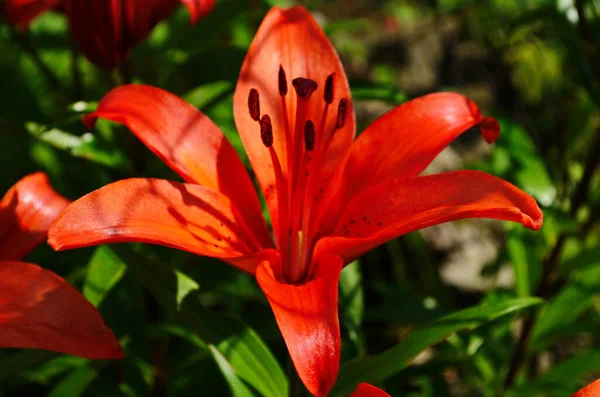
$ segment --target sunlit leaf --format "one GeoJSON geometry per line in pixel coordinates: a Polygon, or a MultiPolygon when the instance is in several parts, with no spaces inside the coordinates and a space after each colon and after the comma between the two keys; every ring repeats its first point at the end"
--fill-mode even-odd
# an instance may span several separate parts
{"type": "Polygon", "coordinates": [[[332,395],[337,396],[350,394],[359,382],[377,383],[383,381],[406,368],[414,357],[426,348],[439,342],[448,336],[462,329],[473,329],[496,318],[542,303],[540,298],[520,298],[499,303],[472,307],[443,317],[411,333],[394,347],[375,356],[355,359],[343,364],[340,369],[340,374],[332,395]]]}

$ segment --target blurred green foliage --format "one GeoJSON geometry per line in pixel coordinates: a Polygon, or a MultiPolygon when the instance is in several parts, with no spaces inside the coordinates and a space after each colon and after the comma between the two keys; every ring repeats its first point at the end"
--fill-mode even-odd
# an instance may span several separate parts
{"type": "MultiPolygon", "coordinates": [[[[340,287],[340,318],[343,338],[342,365],[333,396],[346,395],[360,381],[376,382],[394,396],[566,396],[600,374],[600,169],[600,70],[595,66],[600,52],[600,5],[597,1],[513,0],[313,0],[304,2],[317,16],[339,51],[351,81],[360,127],[391,107],[423,93],[446,89],[465,93],[501,122],[503,134],[494,146],[485,149],[476,134],[466,134],[450,149],[464,158],[466,167],[482,169],[512,182],[534,196],[544,209],[545,225],[538,234],[514,225],[491,223],[459,223],[474,232],[448,246],[427,231],[404,236],[373,251],[343,270],[340,287]],[[453,272],[469,284],[452,282],[443,270],[452,256],[471,243],[472,236],[490,235],[495,249],[490,260],[476,260],[474,274],[467,262],[453,272]],[[508,282],[497,281],[507,269],[511,276],[508,282]]],[[[56,253],[42,246],[27,258],[65,276],[98,308],[125,348],[127,358],[120,362],[96,362],[39,351],[0,350],[0,396],[283,396],[299,387],[270,309],[252,277],[213,260],[159,247],[132,244],[56,253]]],[[[96,69],[72,45],[64,15],[50,12],[37,19],[26,34],[0,22],[0,169],[0,187],[5,190],[23,175],[38,170],[47,171],[56,189],[72,200],[115,180],[133,176],[179,178],[121,127],[104,121],[91,131],[79,121],[109,89],[122,82],[121,76],[96,69]]],[[[129,65],[134,81],[157,85],[185,98],[215,120],[248,164],[232,115],[232,96],[240,67],[257,26],[271,5],[292,5],[292,0],[218,0],[215,12],[192,28],[183,7],[154,29],[150,37],[134,50],[129,65]]]]}

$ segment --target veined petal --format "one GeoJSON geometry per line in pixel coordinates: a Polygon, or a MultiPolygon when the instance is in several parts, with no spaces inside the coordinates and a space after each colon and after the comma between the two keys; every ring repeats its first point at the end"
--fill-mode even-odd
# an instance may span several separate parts
{"type": "Polygon", "coordinates": [[[142,85],[125,85],[112,90],[101,100],[96,111],[84,117],[85,124],[92,127],[98,117],[125,124],[137,137],[171,168],[175,171],[186,181],[200,184],[223,194],[236,204],[245,221],[264,248],[272,247],[272,241],[263,217],[259,201],[253,185],[238,155],[221,131],[208,117],[180,98],[159,88],[142,85]]]}
{"type": "Polygon", "coordinates": [[[535,200],[527,194],[508,182],[483,172],[463,170],[432,175],[402,179],[393,179],[368,189],[357,196],[349,203],[336,227],[332,236],[324,238],[318,242],[317,249],[337,253],[347,262],[361,255],[370,249],[398,236],[420,229],[449,221],[468,218],[488,218],[518,222],[531,229],[538,230],[543,223],[543,215],[535,200]]]}
{"type": "Polygon", "coordinates": [[[258,283],[268,299],[299,376],[309,391],[316,396],[326,396],[333,386],[339,370],[340,348],[340,332],[338,318],[338,283],[343,261],[338,255],[326,254],[316,259],[316,275],[310,282],[300,285],[292,285],[281,282],[281,265],[276,262],[264,262],[258,267],[256,275],[258,283]]]}
{"type": "Polygon", "coordinates": [[[499,133],[499,126],[496,120],[483,117],[474,102],[459,94],[445,92],[431,94],[408,101],[380,117],[363,132],[352,145],[349,157],[344,169],[341,196],[334,200],[348,201],[363,190],[392,178],[403,178],[415,176],[422,172],[436,156],[458,136],[472,127],[479,126],[485,139],[493,143],[499,133]]]}
{"type": "MultiPolygon", "coordinates": [[[[259,93],[260,113],[269,115],[273,128],[273,146],[281,162],[284,173],[288,172],[287,168],[286,139],[284,115],[288,115],[288,121],[292,135],[295,123],[296,96],[291,80],[301,77],[314,80],[319,86],[311,97],[307,114],[314,118],[313,122],[319,128],[324,106],[324,90],[326,79],[331,73],[335,73],[335,86],[332,104],[328,111],[323,130],[328,133],[334,129],[337,121],[337,105],[340,99],[347,98],[349,105],[345,127],[337,131],[321,167],[318,171],[321,179],[328,179],[341,158],[346,155],[355,133],[355,124],[350,91],[343,67],[335,50],[322,30],[308,11],[300,6],[286,9],[274,7],[268,13],[261,24],[251,45],[241,70],[234,97],[234,114],[237,127],[267,202],[276,229],[277,227],[277,200],[275,178],[270,154],[261,141],[259,125],[249,112],[248,100],[250,91],[254,89],[259,93]],[[284,98],[287,111],[283,111],[282,100],[279,89],[279,76],[280,66],[285,73],[288,91],[284,98]]],[[[287,142],[288,147],[294,150],[294,142],[287,142]]]]}
{"type": "Polygon", "coordinates": [[[97,310],[80,294],[64,280],[58,276],[35,265],[22,262],[0,261],[0,347],[44,349],[78,356],[91,359],[119,359],[123,357],[122,350],[112,331],[107,327],[97,310]]]}
{"type": "Polygon", "coordinates": [[[0,202],[0,260],[18,260],[24,257],[37,246],[45,240],[49,228],[60,212],[70,204],[68,200],[56,192],[51,186],[46,174],[39,172],[27,176],[18,181],[5,195],[0,202]]]}
{"type": "Polygon", "coordinates": [[[570,396],[571,397],[596,397],[600,396],[600,379],[598,379],[570,396]]]}
{"type": "Polygon", "coordinates": [[[55,8],[60,4],[61,0],[4,0],[4,17],[9,24],[18,26],[21,29],[27,29],[32,21],[39,15],[44,12],[55,8]]]}
{"type": "Polygon", "coordinates": [[[215,5],[216,0],[179,0],[187,7],[191,17],[191,23],[194,24],[199,20],[208,15],[213,9],[215,5]]]}
{"type": "Polygon", "coordinates": [[[360,383],[357,388],[349,397],[391,397],[389,394],[378,388],[369,384],[365,383],[360,383]]]}
{"type": "Polygon", "coordinates": [[[243,260],[259,251],[260,247],[248,229],[233,202],[220,193],[199,185],[177,183],[165,180],[140,178],[123,180],[105,186],[77,200],[64,211],[52,226],[48,234],[48,243],[56,250],[68,249],[101,244],[123,242],[140,242],[162,245],[188,251],[196,254],[232,260],[231,263],[252,274],[258,262],[243,260]]]}

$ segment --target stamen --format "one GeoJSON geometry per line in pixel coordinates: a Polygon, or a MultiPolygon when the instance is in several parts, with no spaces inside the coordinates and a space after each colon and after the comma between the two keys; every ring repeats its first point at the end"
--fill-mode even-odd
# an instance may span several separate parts
{"type": "Polygon", "coordinates": [[[298,96],[302,98],[308,98],[318,88],[318,84],[314,80],[306,78],[295,78],[292,82],[298,96]]]}
{"type": "Polygon", "coordinates": [[[342,98],[339,103],[338,106],[336,129],[340,129],[344,127],[346,123],[349,108],[349,104],[348,99],[344,98],[342,98]]]}
{"type": "Polygon", "coordinates": [[[286,74],[282,66],[280,64],[278,75],[278,85],[280,96],[284,96],[287,94],[288,90],[286,74]]]}
{"type": "Polygon", "coordinates": [[[271,120],[269,116],[265,113],[260,120],[260,133],[261,139],[265,147],[270,148],[273,144],[273,132],[271,120]]]}
{"type": "Polygon", "coordinates": [[[252,88],[249,93],[248,100],[248,106],[250,115],[253,120],[258,121],[259,121],[260,117],[260,107],[259,94],[257,90],[253,88],[252,88]]]}
{"type": "Polygon", "coordinates": [[[325,83],[324,94],[324,100],[327,104],[331,104],[333,101],[334,94],[335,90],[335,72],[332,72],[327,78],[325,83]]]}
{"type": "Polygon", "coordinates": [[[316,134],[315,127],[313,121],[309,120],[307,120],[305,124],[304,133],[305,150],[310,151],[314,150],[316,141],[316,134]]]}

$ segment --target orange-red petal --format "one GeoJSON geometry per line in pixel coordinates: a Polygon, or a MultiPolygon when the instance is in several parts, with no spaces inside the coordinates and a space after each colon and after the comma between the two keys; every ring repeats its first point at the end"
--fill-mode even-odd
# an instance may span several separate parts
{"type": "Polygon", "coordinates": [[[355,133],[355,125],[350,90],[343,67],[335,50],[322,30],[308,11],[302,7],[295,7],[284,9],[275,6],[268,13],[261,24],[251,45],[241,70],[234,98],[234,114],[237,127],[264,194],[276,229],[278,224],[277,213],[277,196],[275,190],[275,178],[270,154],[261,141],[259,124],[251,116],[248,106],[248,99],[251,88],[259,92],[261,114],[269,114],[273,127],[274,147],[285,173],[287,169],[285,144],[286,138],[281,100],[278,85],[279,68],[282,67],[286,75],[288,91],[286,97],[286,107],[292,132],[295,124],[296,95],[292,85],[292,80],[299,77],[311,79],[318,83],[318,89],[312,95],[308,113],[315,125],[319,127],[324,105],[324,92],[325,82],[329,74],[335,73],[335,88],[333,102],[329,110],[324,130],[330,133],[336,122],[338,101],[342,98],[347,98],[350,104],[345,127],[337,132],[322,166],[318,171],[321,178],[326,178],[333,172],[333,168],[348,151],[355,133]]]}
{"type": "Polygon", "coordinates": [[[236,204],[248,226],[264,248],[272,247],[272,241],[263,217],[259,201],[253,184],[236,152],[218,127],[206,116],[184,100],[164,90],[154,87],[142,85],[125,85],[112,90],[101,100],[96,111],[84,117],[84,122],[91,128],[98,117],[125,124],[137,137],[171,168],[179,174],[185,181],[199,184],[219,192],[228,197],[236,204]]]}
{"type": "Polygon", "coordinates": [[[21,29],[26,29],[37,16],[46,11],[56,8],[61,2],[61,0],[4,0],[3,10],[5,19],[9,24],[18,26],[21,29]]]}
{"type": "Polygon", "coordinates": [[[571,397],[599,397],[600,395],[600,378],[570,396],[571,397]]]}
{"type": "Polygon", "coordinates": [[[257,281],[268,299],[300,379],[311,393],[316,396],[326,396],[333,386],[338,375],[340,354],[340,332],[338,318],[338,283],[342,265],[342,259],[336,255],[326,254],[317,259],[315,276],[311,281],[301,285],[290,285],[281,281],[281,265],[276,262],[262,262],[256,272],[257,281]]]}
{"type": "Polygon", "coordinates": [[[365,383],[360,383],[355,390],[349,397],[391,397],[389,394],[378,388],[369,384],[365,383]]]}
{"type": "Polygon", "coordinates": [[[29,263],[9,261],[0,261],[0,347],[42,349],[80,356],[91,359],[121,359],[123,355],[120,345],[112,332],[105,324],[97,310],[80,294],[63,279],[51,272],[29,263]]]}
{"type": "Polygon", "coordinates": [[[187,7],[191,17],[191,23],[194,24],[200,19],[208,15],[213,9],[217,0],[179,0],[187,7]]]}
{"type": "Polygon", "coordinates": [[[63,209],[69,204],[68,200],[56,192],[51,186],[46,174],[39,172],[27,176],[18,181],[5,195],[0,202],[0,260],[18,260],[24,257],[37,246],[45,240],[49,227],[63,209]]]}
{"type": "Polygon", "coordinates": [[[456,171],[446,173],[403,179],[393,179],[368,189],[357,196],[349,203],[335,229],[332,237],[327,237],[318,242],[317,249],[337,253],[343,257],[346,262],[361,255],[368,250],[398,236],[420,229],[449,221],[467,218],[490,218],[518,222],[531,229],[538,230],[543,223],[543,215],[536,202],[531,196],[504,180],[479,171],[456,171]]]}
{"type": "Polygon", "coordinates": [[[163,245],[188,251],[196,254],[232,260],[231,263],[250,273],[254,273],[257,262],[243,260],[259,251],[260,247],[245,224],[233,202],[220,193],[199,185],[178,183],[164,180],[139,178],[119,181],[105,186],[77,200],[64,211],[52,226],[48,234],[48,243],[56,250],[68,249],[100,244],[123,242],[139,242],[163,245]]]}
{"type": "MultiPolygon", "coordinates": [[[[332,195],[332,202],[346,202],[365,189],[393,178],[402,178],[415,176],[422,172],[435,157],[458,136],[470,128],[478,126],[486,140],[493,142],[499,134],[499,123],[492,118],[484,118],[473,101],[459,94],[447,92],[431,94],[408,101],[385,114],[372,123],[357,139],[352,145],[349,157],[343,171],[341,189],[332,195]]],[[[329,226],[338,219],[335,206],[323,222],[329,226]]]]}

